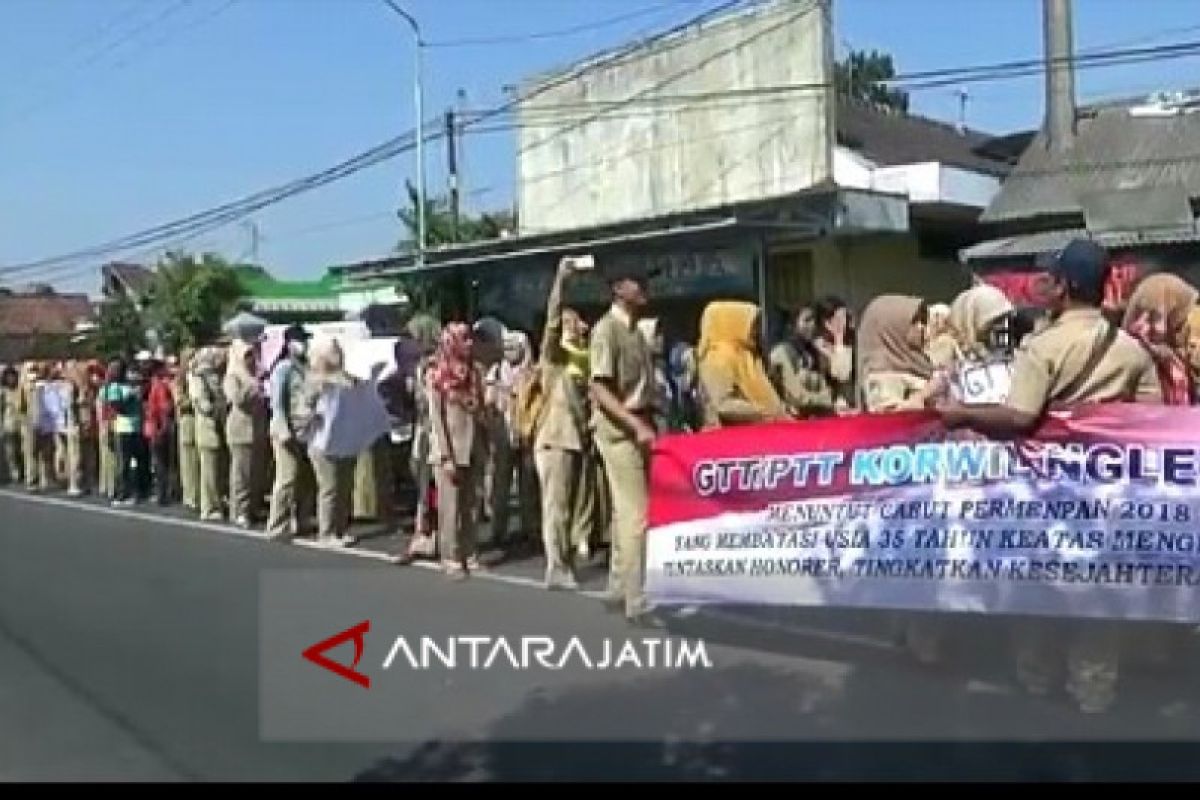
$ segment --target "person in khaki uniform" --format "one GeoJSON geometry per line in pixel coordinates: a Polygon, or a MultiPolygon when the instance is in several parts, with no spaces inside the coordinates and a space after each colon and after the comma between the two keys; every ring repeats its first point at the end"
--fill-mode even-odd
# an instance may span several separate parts
{"type": "MultiPolygon", "coordinates": [[[[921,298],[896,295],[881,295],[873,300],[864,311],[858,340],[859,372],[862,378],[862,406],[868,414],[924,408],[940,387],[932,380],[934,368],[925,351],[927,307],[921,298]]],[[[893,621],[896,633],[908,651],[922,664],[931,665],[941,660],[946,620],[943,615],[932,612],[895,614],[893,621]]]]}
{"type": "Polygon", "coordinates": [[[49,491],[56,486],[58,473],[56,463],[57,435],[53,420],[46,417],[44,402],[38,399],[44,393],[58,390],[52,378],[49,364],[32,364],[25,396],[26,427],[29,438],[27,445],[29,458],[34,467],[25,477],[28,491],[43,492],[49,491]]]}
{"type": "Polygon", "coordinates": [[[199,452],[200,480],[200,518],[207,521],[220,521],[224,520],[222,488],[223,484],[224,432],[227,407],[222,387],[222,375],[225,369],[225,351],[219,347],[211,346],[200,349],[193,361],[188,380],[188,391],[195,413],[195,440],[199,452]]]}
{"type": "Polygon", "coordinates": [[[24,466],[22,448],[22,432],[24,425],[23,406],[21,398],[19,372],[15,367],[6,366],[0,379],[0,456],[4,460],[7,480],[15,485],[24,481],[24,466]]]}
{"type": "Polygon", "coordinates": [[[68,410],[68,428],[66,433],[68,494],[74,497],[81,496],[94,488],[96,476],[95,460],[97,453],[95,414],[95,394],[92,387],[91,376],[87,365],[81,362],[70,362],[67,366],[65,375],[70,385],[70,406],[68,410]]]}
{"type": "Polygon", "coordinates": [[[230,455],[229,488],[230,516],[240,528],[248,529],[259,517],[262,492],[256,480],[255,456],[268,436],[268,409],[256,376],[257,355],[253,346],[239,339],[230,344],[229,364],[223,383],[223,391],[229,409],[225,424],[225,433],[230,455]]]}
{"type": "Polygon", "coordinates": [[[820,356],[814,344],[816,333],[815,315],[811,307],[802,307],[797,313],[790,336],[771,349],[768,359],[768,373],[781,398],[794,416],[805,418],[827,416],[835,413],[835,398],[832,383],[820,368],[820,356]]]}
{"type": "MultiPolygon", "coordinates": [[[[1153,359],[1136,340],[1106,320],[1100,310],[1110,265],[1105,250],[1090,240],[1074,240],[1050,263],[1052,323],[1041,333],[1030,336],[1015,356],[1010,396],[1004,405],[968,406],[950,402],[938,406],[947,427],[967,427],[993,437],[1021,436],[1035,430],[1049,407],[1121,401],[1160,403],[1163,395],[1153,359]]],[[[1105,712],[1115,700],[1119,670],[1121,628],[1118,622],[1068,619],[1022,621],[1015,632],[1018,679],[1033,694],[1047,694],[1065,646],[1067,690],[1085,713],[1105,712]]]]}
{"type": "Polygon", "coordinates": [[[653,425],[654,376],[651,351],[636,325],[647,304],[647,275],[633,265],[612,270],[608,275],[613,295],[613,305],[593,328],[590,355],[594,437],[603,461],[612,499],[613,553],[611,568],[609,605],[623,608],[628,622],[662,628],[662,621],[648,612],[644,591],[644,568],[650,453],[656,435],[653,425]]]}
{"type": "Polygon", "coordinates": [[[268,535],[273,541],[288,542],[293,536],[303,534],[312,517],[315,481],[310,460],[302,440],[307,436],[312,415],[305,403],[304,389],[307,369],[307,344],[309,335],[302,325],[293,325],[284,331],[284,355],[272,369],[270,381],[270,399],[271,417],[269,429],[275,465],[275,472],[267,530],[268,535]]]}
{"type": "Polygon", "coordinates": [[[474,358],[472,334],[466,323],[451,323],[443,329],[439,350],[425,378],[431,427],[429,463],[433,467],[437,493],[439,553],[446,577],[457,580],[482,569],[477,553],[478,495],[482,483],[486,452],[487,427],[484,418],[483,373],[474,358]]]}
{"type": "Polygon", "coordinates": [[[576,260],[565,257],[560,264],[548,298],[546,323],[535,377],[544,396],[540,418],[534,421],[533,449],[542,503],[542,541],[546,560],[545,585],[547,589],[577,590],[576,559],[587,557],[596,515],[594,482],[596,477],[586,395],[590,370],[586,346],[587,326],[574,310],[562,308],[562,295],[565,282],[575,270],[576,260]]]}
{"type": "Polygon", "coordinates": [[[746,302],[719,301],[708,304],[702,313],[698,371],[702,397],[704,426],[711,429],[725,426],[788,419],[790,415],[767,377],[759,356],[758,343],[759,308],[754,304],[746,302]]]}
{"type": "MultiPolygon", "coordinates": [[[[351,521],[356,456],[342,457],[329,455],[309,445],[308,454],[315,478],[317,495],[318,544],[333,546],[347,535],[351,521]]],[[[345,371],[343,351],[335,339],[323,339],[314,344],[310,362],[311,366],[305,378],[303,402],[312,418],[317,416],[319,400],[328,387],[344,387],[352,385],[357,381],[345,371]]]]}
{"type": "Polygon", "coordinates": [[[172,393],[175,403],[175,415],[177,427],[178,469],[182,502],[185,508],[198,512],[200,507],[199,492],[199,452],[196,445],[196,421],[194,409],[187,386],[187,377],[190,371],[195,354],[192,349],[184,349],[180,354],[173,378],[172,393]]]}

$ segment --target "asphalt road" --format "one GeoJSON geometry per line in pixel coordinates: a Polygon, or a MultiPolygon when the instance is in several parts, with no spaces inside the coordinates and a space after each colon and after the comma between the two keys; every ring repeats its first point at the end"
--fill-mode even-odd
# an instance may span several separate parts
{"type": "MultiPolygon", "coordinates": [[[[527,565],[452,585],[431,570],[395,567],[377,558],[280,545],[185,520],[0,492],[0,780],[404,780],[725,778],[1200,778],[1192,741],[1200,737],[1192,661],[1178,663],[1170,675],[1129,675],[1118,708],[1102,718],[1083,718],[1060,700],[1025,698],[1006,678],[996,632],[974,625],[963,628],[964,652],[937,672],[916,667],[875,637],[845,632],[870,629],[873,623],[837,619],[822,633],[743,624],[703,614],[672,622],[671,633],[706,640],[715,669],[615,681],[598,674],[448,680],[418,674],[389,685],[405,709],[402,740],[348,743],[266,741],[262,735],[259,595],[266,570],[360,571],[397,629],[445,634],[625,636],[631,632],[590,597],[545,592],[526,578],[527,565]],[[600,742],[633,728],[639,741],[600,742]]],[[[284,688],[288,713],[311,699],[284,688]]],[[[319,673],[335,693],[357,691],[336,678],[319,673]]],[[[297,603],[297,627],[312,613],[297,603]]],[[[296,670],[316,670],[295,655],[296,670]]]]}

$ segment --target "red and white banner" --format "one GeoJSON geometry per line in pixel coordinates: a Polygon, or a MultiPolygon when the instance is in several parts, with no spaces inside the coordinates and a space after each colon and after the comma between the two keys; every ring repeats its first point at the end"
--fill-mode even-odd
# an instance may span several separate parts
{"type": "Polygon", "coordinates": [[[918,412],[762,425],[665,438],[657,444],[652,467],[646,589],[655,604],[759,604],[913,609],[1200,622],[1200,409],[1106,404],[1050,417],[1034,439],[1018,443],[991,441],[970,434],[948,433],[932,415],[918,412]]]}

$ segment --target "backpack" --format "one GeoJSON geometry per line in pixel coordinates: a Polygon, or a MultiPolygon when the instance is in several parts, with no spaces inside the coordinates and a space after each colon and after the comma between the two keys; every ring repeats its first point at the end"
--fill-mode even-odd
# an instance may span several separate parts
{"type": "Polygon", "coordinates": [[[517,387],[516,396],[516,421],[517,435],[522,444],[528,447],[533,446],[542,421],[546,415],[547,399],[540,366],[528,371],[517,387]]]}

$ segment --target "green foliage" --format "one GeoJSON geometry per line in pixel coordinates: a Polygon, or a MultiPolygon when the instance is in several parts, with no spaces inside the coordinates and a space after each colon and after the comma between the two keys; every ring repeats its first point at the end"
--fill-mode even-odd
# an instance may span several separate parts
{"type": "Polygon", "coordinates": [[[872,50],[868,53],[864,51],[851,51],[846,59],[835,65],[835,83],[839,93],[860,100],[890,107],[901,112],[907,112],[909,103],[908,93],[902,90],[889,88],[884,82],[895,77],[896,73],[891,55],[872,50]]]}
{"type": "Polygon", "coordinates": [[[100,307],[97,328],[91,339],[95,353],[104,357],[129,356],[145,347],[145,330],[141,314],[132,300],[127,297],[121,297],[116,299],[105,301],[100,307]]]}
{"type": "Polygon", "coordinates": [[[144,313],[147,324],[157,332],[161,345],[172,353],[183,347],[195,347],[210,343],[220,337],[222,321],[234,312],[244,292],[234,267],[218,256],[208,253],[199,257],[181,253],[169,253],[159,262],[144,313]]]}
{"type": "MultiPolygon", "coordinates": [[[[500,238],[503,231],[515,231],[516,222],[511,213],[502,212],[474,217],[461,214],[456,232],[449,200],[446,196],[427,196],[425,201],[426,217],[426,246],[430,248],[452,244],[500,238]]],[[[402,242],[397,249],[406,252],[411,251],[419,235],[418,211],[420,204],[416,187],[407,182],[408,207],[401,209],[398,213],[408,232],[408,238],[402,242]]]]}

